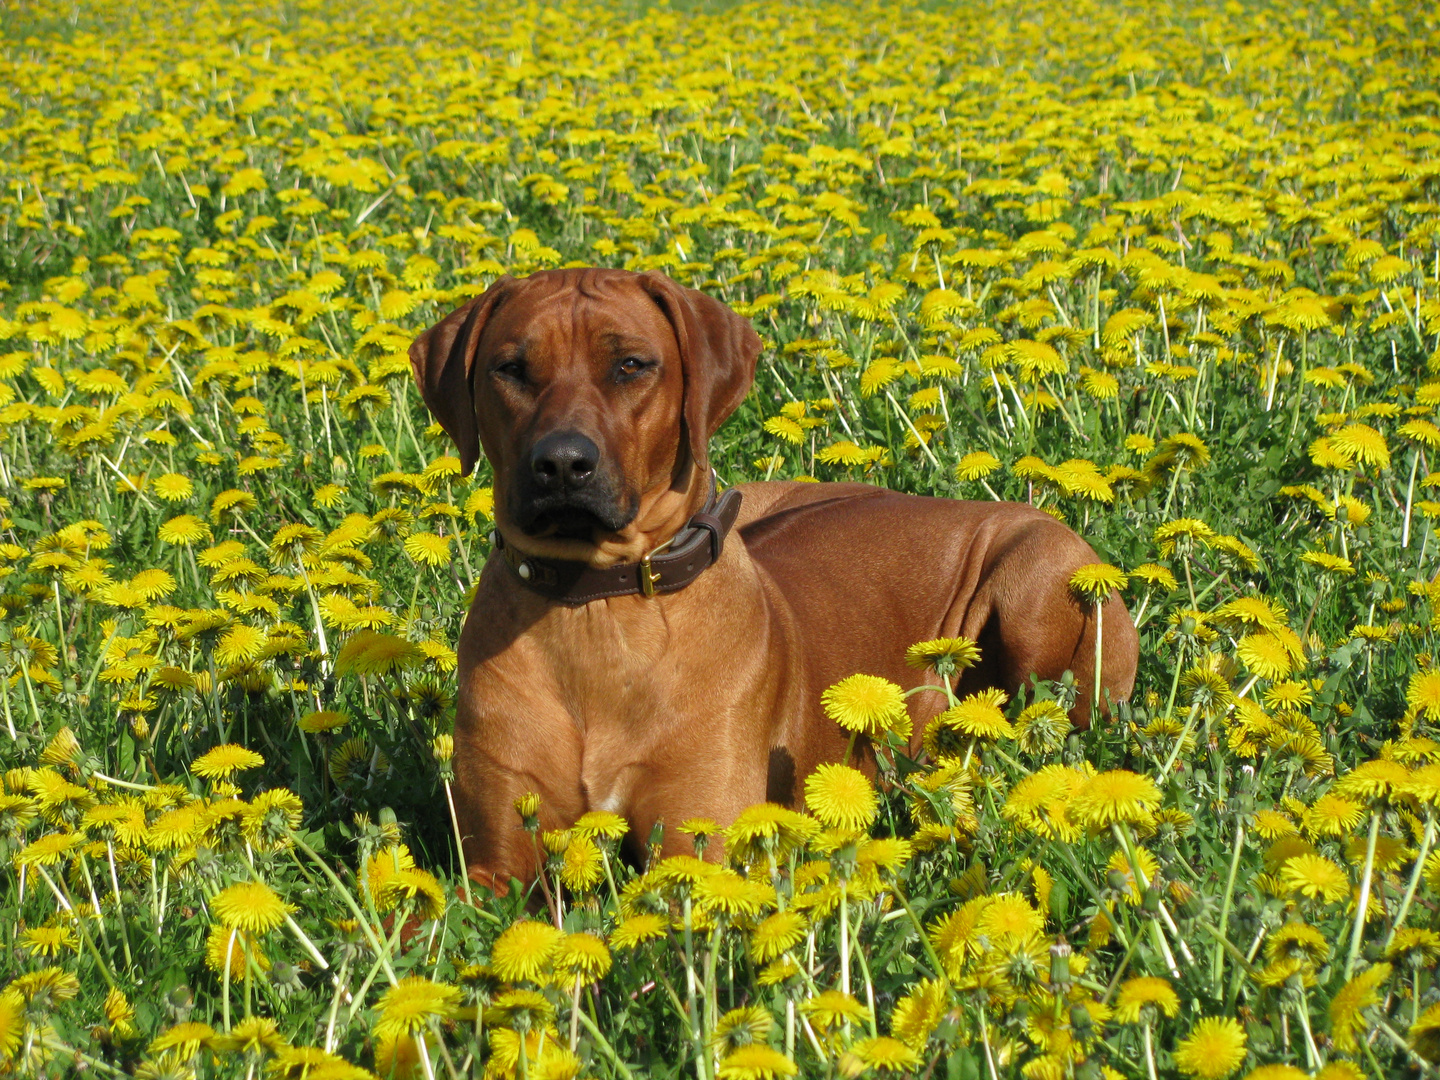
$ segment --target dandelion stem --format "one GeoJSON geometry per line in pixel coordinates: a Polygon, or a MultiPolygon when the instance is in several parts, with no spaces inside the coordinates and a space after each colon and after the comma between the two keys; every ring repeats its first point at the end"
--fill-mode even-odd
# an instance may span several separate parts
{"type": "Polygon", "coordinates": [[[1191,705],[1187,720],[1171,751],[1157,776],[1157,782],[1162,783],[1170,773],[1185,742],[1191,733],[1199,712],[1199,704],[1191,705]]]}
{"type": "MultiPolygon", "coordinates": [[[[116,984],[107,964],[97,947],[83,919],[75,918],[75,924],[95,960],[98,967],[108,986],[112,989],[116,989],[116,984]]],[[[60,906],[66,911],[74,915],[74,906],[66,894],[56,884],[37,861],[31,864],[50,888],[60,906]]],[[[62,885],[64,880],[62,875],[61,880],[62,885]]]]}
{"type": "Polygon", "coordinates": [[[333,1052],[335,1044],[335,1025],[341,996],[348,987],[349,957],[345,955],[342,959],[338,974],[334,977],[334,991],[327,1019],[325,1033],[324,1048],[327,1053],[333,1052]]]}
{"type": "Polygon", "coordinates": [[[1415,895],[1418,884],[1423,874],[1427,856],[1435,837],[1435,817],[1434,806],[1427,807],[1427,815],[1421,843],[1406,890],[1385,943],[1387,949],[1393,941],[1396,934],[1403,925],[1415,895]]]}
{"type": "Polygon", "coordinates": [[[222,1007],[223,1029],[228,1032],[231,1028],[230,992],[232,960],[238,929],[232,928],[229,933],[226,943],[226,948],[222,974],[222,1007]]]}
{"type": "Polygon", "coordinates": [[[633,1075],[621,1059],[612,1045],[592,1020],[581,1012],[577,1013],[579,1021],[587,1030],[609,1062],[625,1080],[633,1080],[633,1075]]]}
{"type": "Polygon", "coordinates": [[[934,976],[938,979],[944,976],[944,968],[924,928],[905,895],[897,883],[892,883],[889,888],[891,893],[901,905],[914,929],[930,962],[934,976]]]}
{"type": "Polygon", "coordinates": [[[1291,977],[1296,991],[1295,1012],[1305,1038],[1307,1065],[1312,1070],[1318,1068],[1323,1061],[1314,1040],[1309,1019],[1308,1000],[1304,990],[1303,980],[1299,975],[1291,977]]]}
{"type": "Polygon", "coordinates": [[[1223,977],[1222,943],[1227,942],[1226,933],[1239,864],[1246,837],[1244,821],[1237,822],[1228,876],[1222,900],[1218,925],[1218,939],[1212,961],[1212,980],[1218,990],[1223,977]]]}
{"type": "Polygon", "coordinates": [[[1360,891],[1350,945],[1344,970],[1344,977],[1347,981],[1351,978],[1355,962],[1358,956],[1363,936],[1372,882],[1375,852],[1377,844],[1380,821],[1380,812],[1372,811],[1365,860],[1362,871],[1360,891]]]}
{"type": "Polygon", "coordinates": [[[297,849],[304,853],[321,871],[351,911],[372,949],[376,955],[392,985],[398,984],[398,979],[388,961],[388,950],[383,950],[370,924],[351,893],[329,867],[327,863],[302,840],[292,832],[291,839],[297,849]]]}
{"type": "Polygon", "coordinates": [[[1412,467],[1409,474],[1402,531],[1402,548],[1408,549],[1411,528],[1413,499],[1415,480],[1418,468],[1420,455],[1418,449],[1412,457],[1412,467]]]}
{"type": "Polygon", "coordinates": [[[447,800],[447,804],[454,837],[457,846],[456,850],[465,901],[468,905],[473,906],[474,902],[472,897],[462,838],[458,822],[450,781],[447,779],[443,781],[447,800]]]}
{"type": "MultiPolygon", "coordinates": [[[[1112,832],[1123,850],[1137,885],[1142,895],[1150,888],[1150,883],[1141,866],[1130,841],[1128,829],[1123,823],[1113,823],[1112,832]]],[[[1178,966],[1170,949],[1163,930],[1158,919],[1151,917],[1148,921],[1156,945],[1163,957],[1173,977],[1178,978],[1180,974],[1178,966]]]]}

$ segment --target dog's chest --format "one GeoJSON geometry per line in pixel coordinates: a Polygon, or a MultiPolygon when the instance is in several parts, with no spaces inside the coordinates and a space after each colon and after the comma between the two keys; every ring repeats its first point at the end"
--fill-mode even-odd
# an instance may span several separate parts
{"type": "Polygon", "coordinates": [[[674,630],[658,606],[627,597],[620,601],[604,601],[573,609],[559,609],[535,627],[532,635],[546,659],[550,683],[560,705],[589,742],[618,736],[643,741],[643,734],[654,728],[656,718],[674,710],[676,693],[693,674],[691,653],[677,645],[674,630]]]}

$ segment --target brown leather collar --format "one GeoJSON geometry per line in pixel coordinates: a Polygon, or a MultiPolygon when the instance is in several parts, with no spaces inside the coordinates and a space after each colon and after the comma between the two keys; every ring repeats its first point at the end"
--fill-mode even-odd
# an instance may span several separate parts
{"type": "Polygon", "coordinates": [[[598,569],[579,562],[537,558],[524,555],[506,546],[497,530],[493,543],[516,578],[526,587],[550,599],[576,607],[598,599],[630,595],[650,596],[682,589],[720,558],[725,538],[737,518],[741,502],[741,492],[732,488],[717,496],[713,493],[703,509],[691,517],[686,525],[674,538],[638,562],[598,569]]]}

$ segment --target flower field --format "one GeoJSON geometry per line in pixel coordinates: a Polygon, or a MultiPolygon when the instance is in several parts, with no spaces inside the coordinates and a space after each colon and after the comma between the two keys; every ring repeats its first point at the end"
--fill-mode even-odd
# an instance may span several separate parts
{"type": "MultiPolygon", "coordinates": [[[[36,0],[0,13],[0,1075],[284,1078],[855,1077],[1269,1080],[1440,1075],[1440,666],[1440,21],[1421,3],[1060,4],[532,4],[370,0],[115,5],[36,0]],[[733,823],[671,822],[712,858],[621,857],[626,822],[601,811],[559,830],[532,797],[515,808],[547,862],[542,882],[499,899],[461,880],[449,806],[457,638],[471,588],[490,551],[492,495],[484,462],[470,478],[417,397],[405,351],[414,336],[503,274],[582,264],[661,270],[748,315],[766,341],[754,391],[711,445],[719,479],[862,479],[921,494],[1030,501],[1072,525],[1105,560],[1073,580],[1077,604],[1121,591],[1141,630],[1135,697],[1085,733],[1069,730],[1070,681],[950,700],[912,761],[899,689],[859,672],[826,695],[830,716],[880,748],[877,784],[837,763],[806,782],[808,813],[760,805],[733,823]]],[[[976,658],[972,642],[916,642],[908,659],[949,681],[976,658]]]]}

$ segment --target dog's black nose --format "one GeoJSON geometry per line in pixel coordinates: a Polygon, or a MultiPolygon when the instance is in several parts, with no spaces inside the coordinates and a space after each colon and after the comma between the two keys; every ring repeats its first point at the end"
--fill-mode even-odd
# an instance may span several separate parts
{"type": "Polygon", "coordinates": [[[592,440],[580,433],[572,432],[554,432],[541,439],[532,450],[530,462],[533,478],[540,488],[547,491],[572,490],[583,486],[591,480],[598,464],[599,450],[592,440]]]}

